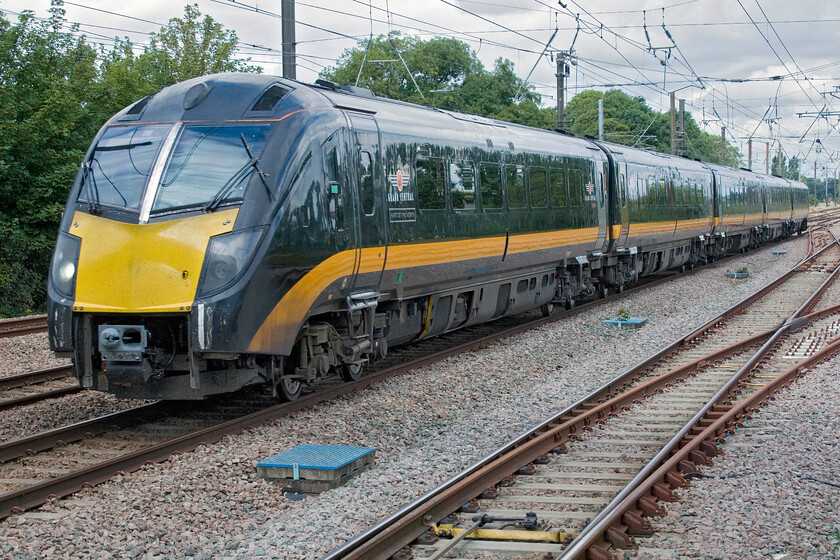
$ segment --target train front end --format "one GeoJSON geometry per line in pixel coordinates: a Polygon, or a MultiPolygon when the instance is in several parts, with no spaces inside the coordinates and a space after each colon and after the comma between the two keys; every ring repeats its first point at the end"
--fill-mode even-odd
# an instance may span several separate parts
{"type": "MultiPolygon", "coordinates": [[[[291,135],[276,114],[293,87],[270,77],[231,74],[203,77],[166,88],[115,115],[100,131],[89,150],[74,183],[63,217],[51,266],[48,287],[49,342],[56,355],[71,358],[81,386],[132,398],[199,399],[264,381],[252,357],[244,354],[261,318],[248,319],[245,304],[257,300],[254,272],[283,196],[282,177],[291,135]]],[[[301,112],[288,95],[286,113],[301,112]]]]}

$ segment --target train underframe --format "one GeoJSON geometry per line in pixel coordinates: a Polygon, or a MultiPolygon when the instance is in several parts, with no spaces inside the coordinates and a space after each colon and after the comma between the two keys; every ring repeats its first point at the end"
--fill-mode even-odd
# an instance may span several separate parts
{"type": "Polygon", "coordinates": [[[348,297],[345,309],[312,317],[303,325],[290,356],[195,351],[190,339],[190,314],[140,315],[75,314],[72,322],[77,345],[72,355],[80,385],[128,398],[199,399],[215,394],[229,393],[249,385],[266,384],[281,401],[297,399],[303,387],[336,375],[348,382],[359,378],[365,365],[385,357],[391,347],[534,309],[549,315],[555,306],[573,307],[577,301],[621,291],[645,276],[669,270],[682,270],[710,262],[727,254],[745,250],[804,231],[808,223],[791,221],[772,227],[758,227],[728,235],[702,236],[656,247],[621,249],[609,254],[594,253],[554,265],[532,268],[474,284],[402,299],[371,291],[348,297]]]}

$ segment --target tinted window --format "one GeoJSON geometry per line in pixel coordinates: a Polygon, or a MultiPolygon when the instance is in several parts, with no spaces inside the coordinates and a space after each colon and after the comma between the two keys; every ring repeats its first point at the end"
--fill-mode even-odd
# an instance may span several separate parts
{"type": "Polygon", "coordinates": [[[420,209],[441,209],[445,208],[445,201],[443,167],[443,162],[439,160],[424,160],[418,159],[416,163],[416,178],[418,191],[419,205],[420,209]]]}
{"type": "Polygon", "coordinates": [[[97,144],[88,162],[83,184],[79,196],[80,200],[92,202],[98,200],[101,204],[138,210],[148,178],[160,145],[172,125],[143,125],[141,126],[114,126],[107,129],[97,144]]]}
{"type": "Polygon", "coordinates": [[[581,206],[583,201],[583,192],[584,186],[583,181],[583,177],[580,171],[576,170],[570,170],[568,176],[569,199],[571,206],[581,206]]]}
{"type": "Polygon", "coordinates": [[[627,207],[627,199],[625,178],[625,174],[619,174],[619,185],[621,202],[621,206],[625,208],[627,207]]]}
{"type": "Polygon", "coordinates": [[[244,126],[216,126],[198,125],[185,127],[173,151],[153,207],[155,211],[200,205],[218,196],[223,200],[241,199],[255,169],[251,157],[259,158],[271,129],[269,124],[253,124],[244,126]]]}
{"type": "Polygon", "coordinates": [[[373,215],[374,211],[373,176],[372,156],[366,151],[362,151],[360,155],[359,181],[362,207],[363,212],[367,215],[373,215]]]}
{"type": "Polygon", "coordinates": [[[525,182],[525,174],[523,166],[506,166],[506,183],[509,207],[514,208],[524,208],[526,205],[525,182]]]}
{"type": "Polygon", "coordinates": [[[542,208],[547,207],[546,182],[546,173],[544,168],[529,168],[529,184],[530,202],[532,208],[542,208]]]}
{"type": "Polygon", "coordinates": [[[495,164],[481,164],[480,169],[480,183],[482,208],[487,209],[497,209],[502,208],[503,204],[501,173],[500,166],[495,164]]]}
{"type": "Polygon", "coordinates": [[[449,165],[450,171],[450,190],[452,205],[453,208],[463,210],[473,210],[476,208],[475,201],[475,183],[474,170],[471,162],[454,162],[449,165]]]}
{"type": "Polygon", "coordinates": [[[567,187],[566,182],[566,176],[564,170],[552,167],[550,170],[550,189],[551,203],[552,207],[565,207],[567,203],[567,196],[566,191],[567,187]]]}

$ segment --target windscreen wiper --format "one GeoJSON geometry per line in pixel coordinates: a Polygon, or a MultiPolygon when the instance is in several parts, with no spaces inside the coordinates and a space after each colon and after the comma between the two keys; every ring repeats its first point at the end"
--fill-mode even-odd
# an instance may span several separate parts
{"type": "Polygon", "coordinates": [[[255,169],[255,160],[251,159],[236,171],[224,184],[219,190],[204,206],[205,212],[213,212],[230,192],[255,169]]]}
{"type": "Polygon", "coordinates": [[[259,159],[255,157],[246,140],[243,133],[239,133],[244,147],[250,159],[232,175],[212,198],[204,206],[205,212],[211,212],[215,210],[229,193],[243,180],[251,173],[255,170],[268,192],[271,199],[273,196],[271,190],[265,178],[266,174],[261,171],[258,163],[259,159]]]}
{"type": "Polygon", "coordinates": [[[248,154],[251,159],[253,166],[265,187],[268,193],[270,198],[273,199],[273,194],[265,178],[266,174],[262,172],[258,165],[258,158],[255,157],[246,140],[243,133],[240,131],[240,137],[245,148],[248,154]]]}
{"type": "Polygon", "coordinates": [[[90,213],[93,215],[101,215],[101,208],[99,198],[99,194],[92,168],[92,164],[96,159],[92,157],[83,163],[83,169],[82,184],[87,193],[90,213]]]}
{"type": "Polygon", "coordinates": [[[151,145],[154,142],[150,141],[143,141],[145,142],[132,143],[110,146],[96,146],[93,151],[111,151],[126,150],[141,146],[151,145]]]}

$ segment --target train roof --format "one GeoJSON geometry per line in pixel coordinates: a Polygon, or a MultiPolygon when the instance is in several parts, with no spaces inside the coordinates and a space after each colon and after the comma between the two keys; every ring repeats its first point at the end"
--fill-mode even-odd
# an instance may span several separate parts
{"type": "Polygon", "coordinates": [[[416,135],[425,128],[432,137],[450,137],[479,144],[497,145],[501,149],[547,153],[562,149],[564,154],[576,155],[592,154],[599,144],[614,153],[622,153],[630,161],[666,167],[676,167],[700,170],[710,169],[722,174],[748,176],[769,183],[786,183],[795,188],[808,188],[799,182],[675,156],[614,143],[589,139],[484,117],[424,106],[378,96],[368,89],[341,85],[321,80],[312,85],[271,75],[248,73],[221,73],[194,78],[167,87],[128,106],[113,117],[108,123],[195,121],[216,121],[277,118],[296,110],[332,108],[376,115],[378,122],[390,131],[416,135]]]}

